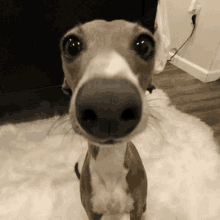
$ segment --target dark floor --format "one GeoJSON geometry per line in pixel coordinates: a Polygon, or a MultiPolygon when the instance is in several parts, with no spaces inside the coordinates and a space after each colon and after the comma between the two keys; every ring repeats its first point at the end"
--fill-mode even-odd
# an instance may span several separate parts
{"type": "MultiPolygon", "coordinates": [[[[163,73],[154,76],[154,84],[165,91],[169,96],[178,109],[182,111],[198,117],[200,118],[214,129],[216,139],[220,142],[220,80],[208,83],[204,83],[174,66],[168,63],[163,73]]],[[[69,101],[69,97],[63,94],[61,87],[53,87],[15,93],[0,95],[0,101],[1,105],[0,114],[0,125],[8,122],[15,123],[30,121],[42,118],[47,118],[57,114],[61,115],[68,112],[69,101]]]]}

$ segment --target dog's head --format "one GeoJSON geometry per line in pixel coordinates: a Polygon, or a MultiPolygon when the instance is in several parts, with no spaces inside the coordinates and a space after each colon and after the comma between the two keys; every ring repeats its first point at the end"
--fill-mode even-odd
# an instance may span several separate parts
{"type": "Polygon", "coordinates": [[[154,69],[155,51],[155,41],[152,33],[148,30],[137,23],[133,23],[122,20],[116,20],[109,22],[102,20],[96,20],[76,27],[67,32],[62,39],[60,44],[62,63],[65,76],[63,90],[67,93],[71,93],[72,96],[69,110],[72,126],[75,132],[98,144],[109,144],[118,143],[134,136],[144,130],[141,124],[146,123],[147,119],[144,113],[146,110],[145,91],[151,88],[152,74],[154,69]]]}

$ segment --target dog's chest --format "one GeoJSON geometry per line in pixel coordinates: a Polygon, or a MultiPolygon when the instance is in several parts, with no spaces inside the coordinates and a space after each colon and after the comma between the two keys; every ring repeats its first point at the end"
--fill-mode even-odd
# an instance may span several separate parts
{"type": "Polygon", "coordinates": [[[93,207],[95,212],[100,213],[113,214],[117,214],[123,212],[131,212],[133,205],[133,200],[127,192],[128,186],[126,179],[129,170],[124,167],[125,149],[120,149],[120,148],[112,150],[113,149],[107,149],[103,148],[105,149],[101,149],[96,159],[91,158],[90,165],[91,181],[93,194],[92,195],[93,207]]]}

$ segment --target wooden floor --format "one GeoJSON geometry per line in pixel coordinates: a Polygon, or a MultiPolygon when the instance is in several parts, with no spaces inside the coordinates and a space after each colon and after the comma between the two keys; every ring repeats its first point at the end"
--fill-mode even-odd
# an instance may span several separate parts
{"type": "MultiPolygon", "coordinates": [[[[180,110],[200,118],[214,129],[216,139],[220,142],[220,80],[208,83],[204,83],[174,66],[168,63],[167,64],[164,72],[154,76],[154,83],[157,87],[163,89],[168,94],[171,99],[173,104],[180,110]]],[[[63,94],[60,86],[47,88],[42,89],[8,94],[0,96],[0,101],[1,105],[0,112],[0,124],[7,123],[5,122],[17,123],[25,121],[35,120],[41,118],[45,118],[53,116],[55,113],[62,114],[68,113],[69,98],[63,94]]]]}
{"type": "Polygon", "coordinates": [[[213,82],[208,83],[204,83],[171,64],[167,63],[166,67],[163,73],[154,76],[154,84],[165,91],[171,99],[173,104],[180,110],[187,113],[198,117],[212,127],[215,133],[214,133],[216,140],[220,143],[220,80],[213,82]]]}

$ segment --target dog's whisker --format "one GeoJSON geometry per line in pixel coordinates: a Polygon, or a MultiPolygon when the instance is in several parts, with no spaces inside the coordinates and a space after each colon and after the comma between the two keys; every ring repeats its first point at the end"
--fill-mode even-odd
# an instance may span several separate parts
{"type": "MultiPolygon", "coordinates": [[[[61,144],[64,146],[66,146],[65,142],[64,144],[65,139],[71,137],[68,135],[72,132],[75,133],[73,129],[71,128],[67,130],[62,133],[63,135],[61,136],[63,136],[61,144]]],[[[71,135],[72,139],[74,136],[75,135],[71,135]]]]}
{"type": "Polygon", "coordinates": [[[72,131],[73,133],[73,129],[71,128],[67,130],[64,134],[65,135],[70,135],[68,134],[72,131]]]}
{"type": "MultiPolygon", "coordinates": [[[[54,122],[53,123],[49,129],[47,133],[47,136],[51,135],[51,132],[54,126],[57,121],[57,120],[54,122]]],[[[59,120],[59,119],[58,118],[58,120],[59,120]]]]}
{"type": "MultiPolygon", "coordinates": [[[[72,129],[67,130],[69,131],[65,131],[65,133],[63,134],[62,145],[64,143],[64,139],[67,138],[69,133],[72,129]]],[[[65,147],[65,144],[64,145],[65,147]]]]}
{"type": "Polygon", "coordinates": [[[65,117],[64,119],[63,117],[63,120],[59,122],[60,123],[56,126],[59,127],[65,124],[70,124],[69,117],[65,117]]]}
{"type": "Polygon", "coordinates": [[[51,131],[54,130],[55,130],[62,125],[66,123],[67,124],[71,123],[69,121],[69,115],[64,115],[66,116],[60,116],[52,125],[48,131],[47,135],[51,135],[51,131]]]}

